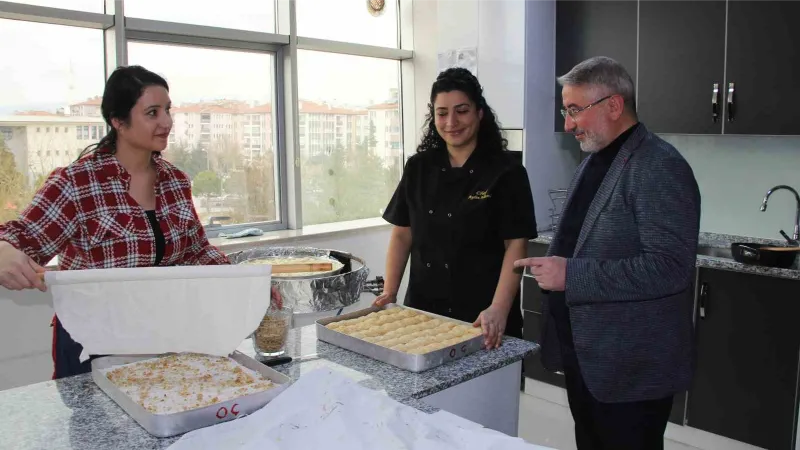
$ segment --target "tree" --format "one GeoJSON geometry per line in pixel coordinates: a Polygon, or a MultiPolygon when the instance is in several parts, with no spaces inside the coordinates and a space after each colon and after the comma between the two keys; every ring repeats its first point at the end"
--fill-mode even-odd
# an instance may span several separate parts
{"type": "Polygon", "coordinates": [[[17,168],[14,154],[10,150],[6,145],[4,138],[0,134],[0,222],[4,222],[17,218],[20,211],[26,207],[32,197],[32,192],[26,182],[26,177],[17,168]]]}
{"type": "MultiPolygon", "coordinates": [[[[347,151],[339,141],[332,150],[322,157],[307,158],[303,162],[303,200],[304,224],[308,225],[358,219],[377,217],[385,207],[398,183],[400,172],[397,163],[386,164],[374,151],[377,144],[374,124],[370,124],[370,134],[357,142],[352,151],[347,151]]],[[[349,142],[346,148],[351,148],[349,142]]]]}
{"type": "Polygon", "coordinates": [[[210,165],[207,152],[201,150],[196,148],[192,148],[187,141],[180,141],[170,146],[164,153],[164,157],[173,164],[188,175],[190,179],[193,179],[201,172],[209,169],[210,165]]]}
{"type": "Polygon", "coordinates": [[[274,153],[270,150],[247,166],[244,171],[245,175],[248,221],[274,220],[277,218],[275,196],[274,153]]]}
{"type": "Polygon", "coordinates": [[[233,171],[243,167],[242,146],[239,141],[229,136],[224,135],[214,139],[209,147],[208,154],[211,169],[215,170],[219,174],[226,175],[233,171]]]}
{"type": "Polygon", "coordinates": [[[193,180],[193,192],[198,195],[205,196],[207,211],[209,214],[211,211],[210,197],[219,195],[221,190],[221,181],[215,172],[207,170],[197,174],[193,180]]]}
{"type": "Polygon", "coordinates": [[[376,132],[376,127],[374,121],[370,120],[369,125],[369,132],[366,143],[366,148],[372,151],[374,151],[377,145],[376,132]]]}

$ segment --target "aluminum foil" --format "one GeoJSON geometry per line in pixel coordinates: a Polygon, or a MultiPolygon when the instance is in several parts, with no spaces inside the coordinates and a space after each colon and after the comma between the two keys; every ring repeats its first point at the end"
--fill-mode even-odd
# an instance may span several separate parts
{"type": "Polygon", "coordinates": [[[240,264],[246,261],[274,257],[331,257],[343,263],[344,267],[339,274],[327,276],[294,278],[287,276],[272,278],[272,285],[276,287],[281,295],[285,306],[291,306],[295,313],[308,313],[332,311],[354,304],[358,301],[369,272],[364,260],[345,252],[304,247],[258,247],[228,254],[231,264],[240,264]]]}

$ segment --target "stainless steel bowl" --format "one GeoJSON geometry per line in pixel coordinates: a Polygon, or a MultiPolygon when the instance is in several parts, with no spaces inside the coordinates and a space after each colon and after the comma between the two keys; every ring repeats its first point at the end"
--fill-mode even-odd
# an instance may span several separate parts
{"type": "Polygon", "coordinates": [[[369,273],[364,260],[346,252],[305,247],[258,247],[237,252],[227,255],[233,264],[240,264],[246,261],[277,257],[330,257],[344,264],[339,273],[304,276],[284,276],[272,278],[272,285],[278,289],[286,306],[291,306],[296,314],[332,311],[357,303],[369,273]]]}

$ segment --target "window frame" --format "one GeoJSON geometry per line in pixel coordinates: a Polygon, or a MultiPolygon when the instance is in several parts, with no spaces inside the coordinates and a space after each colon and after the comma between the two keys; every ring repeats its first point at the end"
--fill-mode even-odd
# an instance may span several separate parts
{"type": "MultiPolygon", "coordinates": [[[[271,231],[302,228],[302,191],[299,147],[301,136],[299,127],[308,125],[300,122],[298,89],[297,50],[308,50],[399,61],[398,102],[403,155],[402,160],[412,153],[416,138],[414,106],[412,0],[398,0],[398,48],[383,47],[298,36],[297,29],[296,0],[276,0],[276,33],[271,33],[130,17],[124,15],[125,0],[105,0],[105,13],[97,13],[0,1],[0,19],[8,19],[103,30],[105,43],[105,80],[116,67],[128,65],[128,44],[133,43],[146,43],[271,54],[274,58],[273,91],[272,138],[276,156],[275,173],[279,216],[277,221],[226,225],[204,225],[209,238],[217,237],[220,232],[233,233],[249,228],[258,228],[266,232],[271,231]]],[[[310,139],[305,129],[301,139],[310,139]]],[[[76,134],[82,135],[80,125],[76,134]]]]}

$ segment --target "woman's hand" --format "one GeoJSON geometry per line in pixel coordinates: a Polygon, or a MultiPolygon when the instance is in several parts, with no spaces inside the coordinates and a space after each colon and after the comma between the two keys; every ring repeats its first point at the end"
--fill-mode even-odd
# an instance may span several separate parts
{"type": "Polygon", "coordinates": [[[279,291],[276,286],[272,286],[271,289],[271,304],[274,308],[281,309],[283,308],[283,300],[281,295],[279,291]]]}
{"type": "Polygon", "coordinates": [[[0,285],[11,290],[18,290],[34,288],[38,289],[43,292],[47,291],[41,275],[46,271],[28,256],[7,242],[0,242],[0,285]]]}
{"type": "Polygon", "coordinates": [[[373,306],[381,307],[387,304],[392,303],[397,303],[397,298],[395,294],[384,292],[373,302],[373,306]]]}
{"type": "Polygon", "coordinates": [[[474,327],[481,327],[484,338],[484,347],[487,349],[498,348],[501,344],[504,333],[508,315],[508,310],[492,304],[490,307],[481,312],[478,318],[473,324],[474,327]]]}

